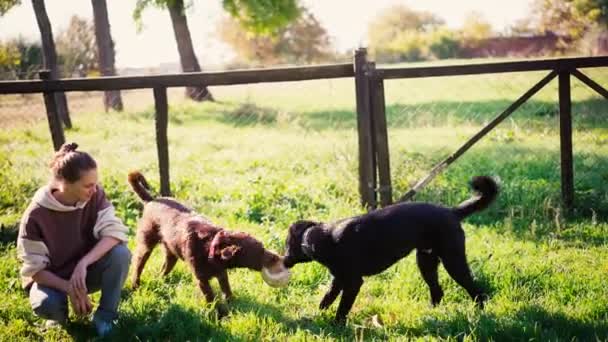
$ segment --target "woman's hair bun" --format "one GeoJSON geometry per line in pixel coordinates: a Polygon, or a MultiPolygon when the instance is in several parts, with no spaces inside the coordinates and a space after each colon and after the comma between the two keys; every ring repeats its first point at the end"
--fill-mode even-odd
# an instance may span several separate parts
{"type": "Polygon", "coordinates": [[[78,149],[78,144],[74,142],[70,142],[72,143],[66,143],[62,145],[60,151],[65,153],[70,152],[76,151],[77,147],[78,149]]]}

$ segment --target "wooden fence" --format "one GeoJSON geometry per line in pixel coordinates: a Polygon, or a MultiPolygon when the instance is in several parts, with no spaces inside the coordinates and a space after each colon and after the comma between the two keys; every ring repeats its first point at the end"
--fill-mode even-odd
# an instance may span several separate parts
{"type": "Polygon", "coordinates": [[[442,171],[552,80],[557,77],[559,86],[560,141],[561,159],[561,177],[562,201],[566,210],[572,209],[574,197],[571,99],[570,76],[574,76],[608,100],[608,91],[600,85],[581,72],[578,68],[595,67],[608,67],[608,57],[567,58],[495,63],[404,68],[376,68],[374,62],[365,60],[365,50],[359,50],[355,60],[355,70],[365,70],[360,73],[355,72],[355,77],[359,79],[358,84],[366,82],[367,86],[357,86],[357,106],[358,116],[371,121],[362,124],[368,128],[364,131],[370,136],[359,140],[360,144],[371,144],[371,146],[360,146],[360,153],[370,151],[370,156],[360,158],[360,163],[367,163],[372,166],[360,166],[361,182],[366,188],[361,190],[362,202],[373,209],[379,204],[384,206],[393,202],[390,174],[390,167],[384,99],[384,80],[394,79],[502,73],[540,71],[547,70],[548,74],[503,111],[458,149],[438,164],[408,192],[399,198],[399,201],[407,201],[442,171]],[[368,101],[359,100],[360,97],[369,98],[368,101]]]}
{"type": "Polygon", "coordinates": [[[53,145],[56,151],[65,141],[62,122],[57,113],[54,93],[70,91],[96,91],[138,89],[152,89],[155,101],[155,121],[161,191],[164,196],[170,195],[169,150],[167,135],[168,119],[167,87],[211,86],[310,80],[353,77],[355,86],[359,155],[359,188],[362,205],[370,209],[391,204],[393,200],[390,171],[389,150],[385,109],[384,80],[390,79],[465,75],[548,70],[548,74],[460,148],[432,169],[429,174],[398,200],[409,200],[425,185],[554,78],[559,77],[559,87],[562,187],[563,202],[566,208],[571,208],[573,200],[572,136],[571,115],[570,76],[571,74],[608,99],[608,91],[577,69],[587,67],[608,67],[608,57],[575,58],[446,66],[403,68],[377,68],[374,62],[367,60],[366,49],[357,49],[353,63],[315,66],[237,71],[185,73],[172,75],[125,77],[119,76],[82,79],[48,79],[43,71],[40,80],[0,81],[0,95],[9,94],[43,93],[53,145]]]}

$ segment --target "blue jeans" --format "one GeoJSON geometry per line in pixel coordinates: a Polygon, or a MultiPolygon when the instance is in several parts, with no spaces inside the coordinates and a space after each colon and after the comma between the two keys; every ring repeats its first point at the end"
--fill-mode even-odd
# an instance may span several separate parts
{"type": "MultiPolygon", "coordinates": [[[[97,319],[101,319],[108,322],[114,320],[117,316],[117,311],[120,299],[121,290],[127,277],[131,256],[130,250],[122,243],[115,246],[96,262],[91,265],[87,268],[87,273],[86,282],[89,293],[95,292],[101,290],[101,297],[98,309],[95,314],[97,319]]],[[[35,313],[42,318],[54,320],[62,322],[66,322],[68,317],[68,303],[67,294],[59,290],[47,287],[34,283],[31,288],[29,295],[30,303],[35,313]]]]}

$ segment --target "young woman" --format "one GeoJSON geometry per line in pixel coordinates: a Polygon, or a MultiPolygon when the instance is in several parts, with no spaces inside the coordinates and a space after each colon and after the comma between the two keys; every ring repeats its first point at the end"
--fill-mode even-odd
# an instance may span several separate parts
{"type": "Polygon", "coordinates": [[[95,160],[86,152],[78,151],[76,142],[62,145],[50,163],[52,177],[49,183],[37,191],[22,218],[17,244],[19,257],[22,261],[21,275],[24,287],[29,290],[30,302],[35,313],[48,321],[50,325],[66,323],[68,318],[68,299],[76,316],[85,316],[92,312],[92,305],[88,293],[102,290],[99,306],[93,316],[93,323],[99,335],[104,336],[111,331],[116,317],[121,291],[128,272],[131,255],[126,245],[128,230],[114,214],[114,209],[98,182],[97,166],[95,160]]]}

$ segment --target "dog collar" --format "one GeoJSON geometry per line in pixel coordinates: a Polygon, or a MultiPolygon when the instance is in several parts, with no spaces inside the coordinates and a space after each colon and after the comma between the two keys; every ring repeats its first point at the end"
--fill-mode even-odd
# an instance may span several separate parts
{"type": "Polygon", "coordinates": [[[304,254],[308,257],[312,259],[313,259],[314,247],[308,240],[309,236],[312,231],[314,227],[310,227],[305,230],[302,236],[301,249],[304,254]]]}

